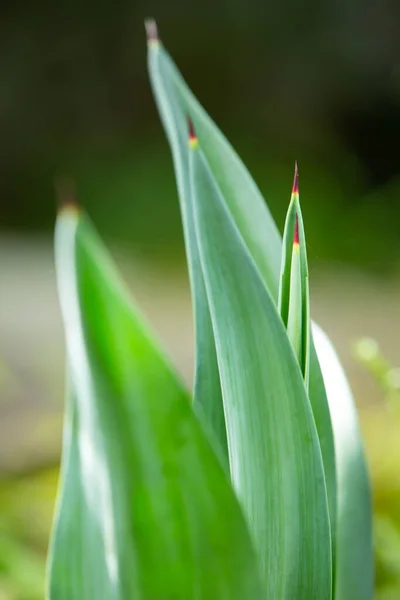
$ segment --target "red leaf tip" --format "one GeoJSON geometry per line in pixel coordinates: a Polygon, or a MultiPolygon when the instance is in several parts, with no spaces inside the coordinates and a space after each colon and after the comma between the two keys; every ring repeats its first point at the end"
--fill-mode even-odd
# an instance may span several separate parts
{"type": "Polygon", "coordinates": [[[197,146],[198,140],[197,135],[196,135],[192,119],[188,115],[187,118],[188,126],[189,144],[193,147],[197,146]]]}
{"type": "Polygon", "coordinates": [[[158,30],[157,25],[154,19],[149,18],[145,20],[145,27],[147,39],[148,43],[158,44],[159,42],[158,30]]]}
{"type": "Polygon", "coordinates": [[[196,136],[192,119],[191,119],[189,115],[187,118],[189,134],[189,139],[196,139],[197,136],[196,136]]]}
{"type": "Polygon", "coordinates": [[[297,162],[296,160],[295,165],[294,179],[293,183],[292,194],[297,194],[299,193],[298,176],[298,167],[297,162]]]}
{"type": "Polygon", "coordinates": [[[296,215],[295,226],[294,233],[294,237],[293,241],[294,245],[298,245],[300,244],[299,235],[298,216],[297,212],[296,215]]]}

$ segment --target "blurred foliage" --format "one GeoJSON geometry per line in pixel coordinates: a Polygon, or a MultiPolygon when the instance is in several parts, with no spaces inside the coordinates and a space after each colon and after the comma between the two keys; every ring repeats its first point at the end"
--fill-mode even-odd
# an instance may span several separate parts
{"type": "Polygon", "coordinates": [[[362,365],[364,365],[378,383],[385,395],[385,400],[388,410],[394,411],[394,414],[400,416],[400,367],[394,367],[384,356],[378,344],[374,339],[368,338],[362,338],[355,343],[354,348],[354,355],[362,365]]]}
{"type": "Polygon", "coordinates": [[[376,583],[378,590],[377,599],[382,600],[394,600],[400,597],[400,476],[399,472],[400,456],[400,369],[390,364],[374,339],[364,338],[354,343],[354,354],[357,359],[366,368],[381,387],[384,397],[384,406],[380,408],[378,413],[375,408],[364,422],[367,447],[369,451],[374,488],[376,567],[376,583]]]}
{"type": "Polygon", "coordinates": [[[44,596],[45,559],[53,509],[57,478],[57,470],[48,470],[12,479],[0,479],[0,600],[42,600],[44,596]]]}

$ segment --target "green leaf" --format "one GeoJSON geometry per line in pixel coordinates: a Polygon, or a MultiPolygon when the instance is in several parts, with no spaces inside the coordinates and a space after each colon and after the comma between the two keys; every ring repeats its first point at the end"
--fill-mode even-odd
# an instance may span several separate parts
{"type": "MultiPolygon", "coordinates": [[[[205,157],[222,194],[227,207],[273,298],[278,299],[282,245],[277,228],[260,192],[240,158],[191,92],[163,46],[156,37],[155,23],[151,22],[147,25],[151,31],[148,54],[149,72],[154,94],[172,151],[180,199],[194,303],[196,326],[197,381],[204,380],[203,387],[210,385],[208,395],[195,392],[195,401],[203,406],[204,414],[219,437],[222,447],[226,447],[225,435],[220,424],[224,417],[214,348],[215,342],[212,330],[194,233],[192,200],[188,175],[187,115],[191,117],[205,157]],[[201,282],[196,287],[194,279],[201,282]]],[[[310,339],[310,384],[309,395],[316,423],[323,459],[327,489],[333,548],[336,529],[336,479],[333,437],[328,404],[318,360],[310,339]]]]}
{"type": "Polygon", "coordinates": [[[49,561],[49,600],[125,600],[132,598],[143,600],[261,598],[256,561],[244,519],[229,481],[193,413],[188,396],[155,345],[120,281],[105,250],[88,221],[74,209],[66,208],[59,218],[56,233],[56,263],[71,382],[63,456],[61,487],[49,561]]]}
{"type": "MultiPolygon", "coordinates": [[[[149,53],[148,58],[151,81],[158,108],[173,152],[173,157],[180,201],[184,235],[193,305],[195,338],[195,358],[194,407],[203,417],[220,446],[222,460],[227,459],[228,453],[220,383],[212,328],[203,277],[199,262],[198,249],[195,236],[193,211],[188,170],[187,135],[187,119],[184,108],[173,100],[176,94],[173,83],[162,76],[163,66],[160,62],[160,46],[158,41],[153,39],[149,43],[149,53]]],[[[149,22],[146,27],[151,29],[156,24],[149,22]]]]}
{"type": "Polygon", "coordinates": [[[171,146],[178,185],[178,190],[186,210],[190,200],[187,195],[183,198],[182,180],[187,177],[188,160],[187,139],[187,117],[190,116],[205,156],[232,215],[273,297],[277,300],[281,253],[281,241],[278,230],[258,187],[240,158],[227,140],[196,99],[184,81],[177,68],[160,42],[150,42],[149,47],[149,72],[156,100],[171,146]]]}
{"type": "Polygon", "coordinates": [[[331,542],[323,464],[314,420],[300,370],[275,305],[267,290],[234,222],[226,207],[225,201],[202,152],[201,147],[191,143],[190,166],[197,238],[215,338],[225,413],[232,480],[248,519],[259,556],[266,587],[266,597],[278,600],[331,599],[331,542]]]}
{"type": "Polygon", "coordinates": [[[335,596],[336,600],[369,600],[373,598],[374,576],[372,535],[372,507],[370,486],[354,400],[348,383],[335,351],[325,333],[314,323],[313,333],[330,406],[335,443],[338,480],[337,484],[338,496],[338,512],[335,596]]]}
{"type": "Polygon", "coordinates": [[[279,289],[278,308],[299,362],[305,381],[307,391],[309,388],[310,348],[311,330],[307,251],[303,221],[300,206],[298,188],[298,171],[296,163],[292,195],[286,219],[283,238],[280,285],[279,289]]]}

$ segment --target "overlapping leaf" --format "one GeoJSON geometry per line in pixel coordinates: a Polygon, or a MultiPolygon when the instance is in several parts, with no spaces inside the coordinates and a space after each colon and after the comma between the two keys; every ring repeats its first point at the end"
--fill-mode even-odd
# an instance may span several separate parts
{"type": "Polygon", "coordinates": [[[244,520],[229,481],[194,415],[187,395],[151,339],[119,280],[105,250],[87,220],[72,208],[66,208],[59,219],[56,236],[56,259],[60,298],[66,334],[70,379],[70,392],[63,457],[62,483],[49,561],[49,600],[128,600],[188,600],[261,598],[256,560],[244,520]]]}
{"type": "Polygon", "coordinates": [[[192,140],[189,166],[197,239],[215,338],[226,422],[232,479],[248,519],[260,559],[266,587],[266,597],[281,600],[331,599],[331,541],[323,463],[313,416],[300,370],[275,305],[268,292],[233,220],[200,146],[192,140]]]}
{"type": "MultiPolygon", "coordinates": [[[[191,92],[157,36],[155,25],[152,21],[148,24],[149,40],[149,52],[148,57],[150,78],[160,114],[171,146],[180,199],[194,303],[196,325],[196,380],[199,391],[203,385],[208,395],[195,394],[195,402],[202,406],[205,416],[219,436],[222,447],[226,447],[225,433],[221,424],[224,418],[214,346],[215,344],[198,256],[194,233],[192,198],[188,176],[187,115],[191,117],[205,157],[222,194],[225,203],[272,297],[277,301],[280,275],[282,243],[276,226],[258,188],[240,158],[191,92]]],[[[318,360],[311,339],[309,395],[318,433],[324,465],[331,525],[333,550],[336,528],[336,478],[334,444],[328,404],[318,360]]]]}

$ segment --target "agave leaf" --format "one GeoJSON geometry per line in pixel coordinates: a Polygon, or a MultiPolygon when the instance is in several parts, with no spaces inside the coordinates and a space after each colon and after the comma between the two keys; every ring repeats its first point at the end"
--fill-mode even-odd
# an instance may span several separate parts
{"type": "Polygon", "coordinates": [[[230,214],[200,146],[191,139],[190,167],[197,238],[215,338],[225,413],[232,480],[248,519],[261,563],[266,589],[266,597],[278,600],[327,599],[331,598],[331,542],[323,464],[313,416],[299,367],[273,300],[269,294],[230,214]]]}
{"type": "Polygon", "coordinates": [[[337,484],[338,500],[337,549],[336,561],[335,600],[371,600],[373,596],[374,576],[372,538],[372,507],[370,486],[354,400],[343,370],[333,347],[325,333],[314,323],[313,334],[325,384],[331,412],[335,444],[338,479],[337,484]]]}
{"type": "MultiPolygon", "coordinates": [[[[188,161],[187,138],[187,116],[192,120],[204,154],[239,230],[244,238],[273,297],[277,299],[281,252],[281,241],[279,232],[259,189],[242,161],[228,141],[193,95],[172,60],[159,40],[149,43],[149,52],[148,56],[150,77],[158,107],[171,145],[178,184],[178,191],[182,197],[181,180],[187,177],[188,161]],[[175,113],[175,119],[168,122],[165,115],[175,113]],[[176,144],[179,136],[180,144],[176,144]]],[[[186,196],[182,200],[186,208],[190,201],[186,196]]]]}
{"type": "Polygon", "coordinates": [[[255,557],[245,523],[231,486],[191,407],[187,394],[155,345],[120,281],[106,252],[87,219],[69,207],[59,217],[56,233],[56,261],[61,305],[65,328],[71,385],[64,450],[61,488],[49,562],[49,600],[92,600],[160,599],[262,598],[255,557]]]}
{"type": "MultiPolygon", "coordinates": [[[[268,288],[273,299],[278,299],[282,245],[277,228],[260,192],[240,158],[191,92],[175,65],[158,38],[154,22],[149,22],[148,27],[149,37],[148,60],[150,78],[157,105],[171,146],[180,199],[194,303],[196,326],[196,380],[201,391],[201,385],[210,386],[208,395],[195,392],[195,401],[203,406],[205,417],[219,436],[221,447],[226,447],[225,435],[220,424],[224,417],[215,354],[212,348],[215,343],[211,325],[199,260],[194,235],[192,198],[188,174],[187,115],[191,117],[205,157],[219,187],[227,207],[268,288]],[[201,282],[196,287],[195,280],[201,282]]],[[[323,459],[327,489],[333,546],[336,527],[336,480],[333,437],[328,404],[316,353],[310,339],[310,384],[309,395],[316,423],[323,459]]]]}
{"type": "Polygon", "coordinates": [[[227,460],[227,443],[220,384],[213,333],[202,273],[199,263],[198,251],[194,229],[194,221],[188,172],[187,133],[187,118],[182,107],[171,99],[175,98],[174,84],[162,76],[160,62],[160,45],[154,23],[148,21],[147,26],[149,52],[148,59],[152,86],[157,104],[173,153],[173,157],[179,195],[190,282],[192,295],[196,349],[195,356],[194,407],[203,417],[220,446],[222,461],[227,460]]]}

